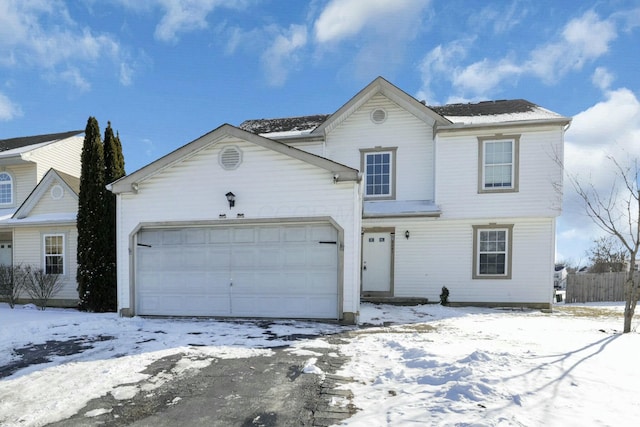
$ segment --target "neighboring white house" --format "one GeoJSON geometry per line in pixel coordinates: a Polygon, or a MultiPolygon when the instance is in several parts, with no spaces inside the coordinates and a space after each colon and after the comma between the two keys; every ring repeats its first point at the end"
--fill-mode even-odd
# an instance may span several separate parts
{"type": "Polygon", "coordinates": [[[428,107],[382,78],[377,78],[331,115],[245,121],[238,129],[227,124],[109,186],[118,198],[118,301],[121,314],[212,315],[333,318],[349,322],[357,321],[360,299],[437,302],[443,286],[449,288],[451,303],[502,306],[550,307],[552,303],[556,220],[561,211],[562,171],[556,160],[563,157],[563,135],[571,120],[524,100],[499,101],[428,107]],[[233,192],[236,204],[230,207],[226,195],[233,192]]]}
{"type": "Polygon", "coordinates": [[[83,131],[72,131],[63,133],[32,136],[0,140],[0,265],[27,265],[42,269],[47,273],[62,275],[63,289],[50,300],[50,305],[67,306],[76,306],[78,301],[76,278],[76,246],[77,238],[76,221],[81,163],[80,159],[83,141],[83,131]]]}

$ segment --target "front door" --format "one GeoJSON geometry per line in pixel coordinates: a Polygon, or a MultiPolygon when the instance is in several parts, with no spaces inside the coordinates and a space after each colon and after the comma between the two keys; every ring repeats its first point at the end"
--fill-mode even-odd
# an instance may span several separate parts
{"type": "Polygon", "coordinates": [[[394,233],[390,231],[377,231],[363,233],[362,252],[362,292],[363,296],[392,296],[392,270],[393,248],[394,233]]]}
{"type": "Polygon", "coordinates": [[[11,266],[12,264],[12,243],[10,242],[0,242],[0,265],[11,266]]]}

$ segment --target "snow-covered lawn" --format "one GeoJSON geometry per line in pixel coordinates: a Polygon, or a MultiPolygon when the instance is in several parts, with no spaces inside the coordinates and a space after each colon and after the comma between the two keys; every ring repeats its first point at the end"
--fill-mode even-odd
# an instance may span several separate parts
{"type": "MultiPolygon", "coordinates": [[[[14,311],[0,303],[0,367],[10,365],[20,358],[10,350],[54,340],[86,342],[87,349],[82,353],[55,357],[51,362],[24,368],[0,380],[0,425],[40,426],[76,414],[89,400],[110,393],[117,399],[125,399],[210,363],[211,357],[241,358],[259,355],[270,357],[272,346],[291,344],[291,351],[312,356],[311,348],[332,345],[319,339],[302,339],[292,343],[289,337],[346,332],[347,343],[335,347],[335,351],[351,358],[338,374],[355,378],[348,386],[354,392],[354,404],[361,410],[342,425],[359,426],[405,426],[409,425],[464,426],[627,426],[640,419],[640,370],[638,366],[640,335],[637,331],[624,335],[618,333],[622,326],[622,303],[589,306],[559,304],[551,315],[535,311],[509,311],[473,308],[452,308],[435,305],[404,307],[363,304],[361,322],[377,327],[347,328],[325,323],[286,321],[263,322],[172,319],[120,318],[113,314],[93,314],[51,309],[40,311],[18,307],[14,311]],[[170,354],[184,354],[172,374],[151,378],[144,371],[151,363],[170,354]]],[[[311,356],[304,370],[321,375],[311,356]]]]}

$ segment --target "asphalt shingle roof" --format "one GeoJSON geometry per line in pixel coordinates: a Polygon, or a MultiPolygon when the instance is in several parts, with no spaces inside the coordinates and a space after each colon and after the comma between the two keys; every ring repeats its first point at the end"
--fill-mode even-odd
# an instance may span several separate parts
{"type": "MultiPolygon", "coordinates": [[[[541,108],[533,103],[523,99],[516,99],[514,100],[504,100],[486,101],[475,103],[463,103],[449,104],[441,106],[426,106],[430,109],[440,115],[448,117],[455,121],[455,117],[494,116],[509,114],[524,113],[533,112],[541,108]]],[[[244,130],[257,134],[265,134],[279,132],[312,130],[323,123],[331,115],[314,115],[309,116],[263,119],[247,120],[241,123],[239,127],[244,130]]]]}
{"type": "Polygon", "coordinates": [[[55,141],[71,137],[83,133],[85,130],[76,130],[74,131],[69,131],[60,133],[31,136],[13,138],[0,140],[0,152],[29,146],[51,141],[55,141]]]}

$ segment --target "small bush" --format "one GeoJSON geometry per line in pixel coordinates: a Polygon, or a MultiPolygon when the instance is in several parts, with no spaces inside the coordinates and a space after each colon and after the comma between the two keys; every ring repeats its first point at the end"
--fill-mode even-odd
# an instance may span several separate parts
{"type": "Polygon", "coordinates": [[[449,297],[449,291],[447,287],[442,287],[442,290],[440,296],[440,304],[444,306],[447,306],[449,303],[448,299],[449,297]]]}
{"type": "Polygon", "coordinates": [[[60,275],[52,274],[46,274],[43,269],[34,269],[28,266],[24,268],[27,279],[25,282],[26,290],[33,301],[41,310],[45,310],[49,299],[57,294],[62,289],[63,285],[60,275]]]}
{"type": "Polygon", "coordinates": [[[11,309],[13,309],[23,290],[26,290],[26,280],[25,269],[20,265],[11,266],[5,265],[0,265],[0,299],[7,301],[11,309]]]}

